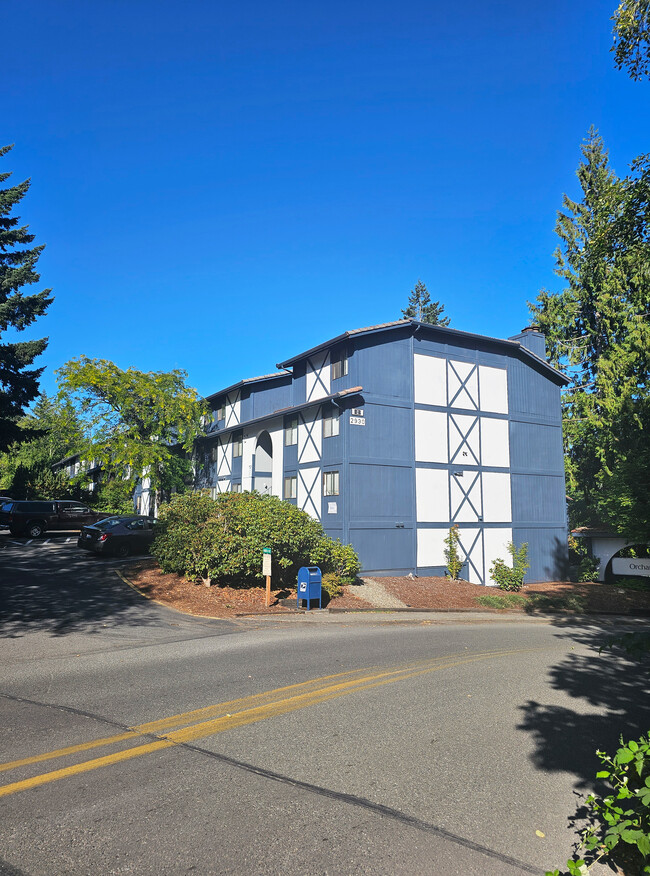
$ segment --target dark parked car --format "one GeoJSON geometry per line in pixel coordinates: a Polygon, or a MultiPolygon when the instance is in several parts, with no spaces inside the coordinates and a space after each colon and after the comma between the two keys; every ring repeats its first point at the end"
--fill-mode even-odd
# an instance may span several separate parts
{"type": "Polygon", "coordinates": [[[24,501],[10,500],[0,506],[0,527],[8,527],[12,535],[28,535],[32,538],[39,538],[45,531],[78,530],[85,524],[94,523],[108,516],[105,512],[96,512],[79,502],[71,500],[24,501]]]}
{"type": "Polygon", "coordinates": [[[140,553],[148,551],[154,536],[154,528],[156,521],[150,517],[131,515],[109,517],[95,524],[83,527],[77,543],[79,547],[97,554],[109,554],[120,557],[125,557],[133,553],[140,553]]]}

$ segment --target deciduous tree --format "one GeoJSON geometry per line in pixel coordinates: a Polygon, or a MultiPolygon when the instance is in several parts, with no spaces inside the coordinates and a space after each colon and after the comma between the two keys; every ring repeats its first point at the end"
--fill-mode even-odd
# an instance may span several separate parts
{"type": "Polygon", "coordinates": [[[186,385],[186,372],[179,370],[168,372],[142,372],[133,368],[123,370],[110,361],[83,357],[69,361],[58,371],[60,399],[73,405],[84,425],[85,437],[81,450],[83,457],[100,462],[107,476],[125,477],[134,485],[143,474],[149,478],[153,488],[158,489],[178,476],[178,448],[190,453],[195,438],[201,431],[203,418],[207,412],[206,404],[196,391],[186,385]]]}
{"type": "Polygon", "coordinates": [[[616,65],[619,69],[626,68],[631,78],[637,80],[646,77],[650,78],[650,0],[621,0],[619,5],[612,19],[614,23],[613,33],[614,37],[614,45],[611,50],[614,52],[616,65]]]}

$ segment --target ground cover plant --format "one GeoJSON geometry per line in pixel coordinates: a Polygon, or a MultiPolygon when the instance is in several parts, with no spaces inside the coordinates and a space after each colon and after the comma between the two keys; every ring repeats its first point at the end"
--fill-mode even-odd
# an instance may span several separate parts
{"type": "Polygon", "coordinates": [[[360,569],[359,560],[352,547],[326,536],[321,525],[295,506],[276,497],[253,492],[224,493],[213,499],[205,493],[192,492],[174,496],[169,503],[160,507],[157,535],[150,550],[164,572],[176,572],[191,581],[223,584],[235,587],[258,587],[263,579],[261,568],[263,549],[270,548],[272,553],[272,578],[274,586],[291,586],[295,584],[299,567],[307,565],[318,565],[326,578],[325,585],[327,592],[335,593],[341,585],[353,582],[360,569]]]}

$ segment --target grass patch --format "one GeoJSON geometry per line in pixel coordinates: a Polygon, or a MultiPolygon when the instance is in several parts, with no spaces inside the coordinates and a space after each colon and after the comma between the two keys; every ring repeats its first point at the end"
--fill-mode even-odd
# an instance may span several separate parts
{"type": "Polygon", "coordinates": [[[527,598],[525,610],[529,613],[536,611],[558,610],[584,612],[586,608],[586,600],[584,596],[574,594],[551,596],[541,593],[530,593],[527,598]]]}
{"type": "Polygon", "coordinates": [[[624,577],[615,577],[609,586],[642,592],[646,592],[650,591],[650,579],[641,576],[637,577],[624,577]]]}
{"type": "Polygon", "coordinates": [[[502,594],[488,594],[479,596],[475,598],[477,603],[485,607],[497,609],[503,609],[520,607],[527,602],[527,598],[518,594],[512,593],[504,593],[502,594]]]}

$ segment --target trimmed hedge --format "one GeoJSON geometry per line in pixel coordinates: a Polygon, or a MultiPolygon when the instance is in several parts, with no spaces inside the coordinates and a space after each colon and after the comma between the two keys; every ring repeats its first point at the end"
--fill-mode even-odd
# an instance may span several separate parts
{"type": "Polygon", "coordinates": [[[263,580],[261,568],[264,546],[272,549],[272,577],[275,585],[295,586],[298,569],[304,565],[318,565],[324,573],[334,574],[340,584],[353,582],[360,569],[360,563],[352,547],[326,536],[321,525],[295,506],[276,497],[253,492],[223,493],[213,500],[205,493],[191,492],[175,496],[159,510],[157,532],[151,550],[163,571],[180,573],[192,581],[214,579],[216,583],[242,587],[259,586],[263,580]]]}

